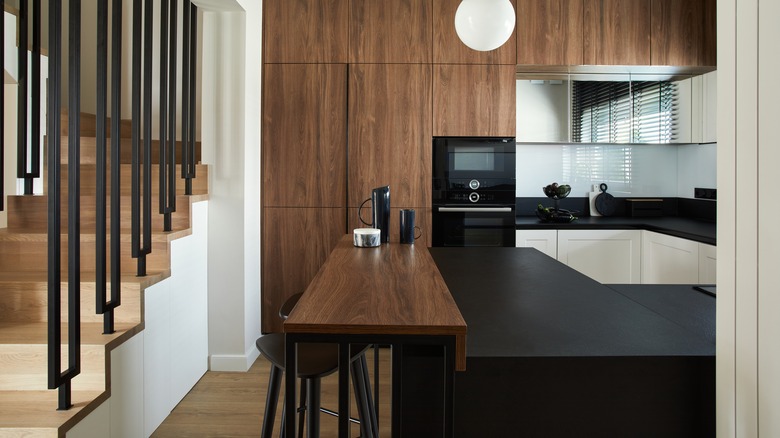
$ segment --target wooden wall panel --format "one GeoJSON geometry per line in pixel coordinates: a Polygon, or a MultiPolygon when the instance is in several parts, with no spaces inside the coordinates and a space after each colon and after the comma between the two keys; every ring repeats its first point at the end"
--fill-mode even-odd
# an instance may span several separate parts
{"type": "Polygon", "coordinates": [[[534,65],[583,65],[583,0],[518,0],[517,9],[517,64],[534,65]]]}
{"type": "Polygon", "coordinates": [[[702,14],[702,0],[652,0],[651,22],[652,26],[652,34],[651,59],[652,65],[700,65],[699,55],[702,51],[704,18],[702,14]]]}
{"type": "Polygon", "coordinates": [[[299,292],[303,292],[346,230],[346,214],[344,208],[267,208],[263,208],[262,234],[262,253],[263,261],[262,284],[262,332],[282,332],[282,321],[278,316],[278,310],[287,298],[299,292]]]}
{"type": "MultiPolygon", "coordinates": [[[[390,226],[390,242],[400,242],[400,210],[403,208],[414,208],[415,212],[415,225],[420,227],[422,234],[420,238],[416,240],[416,244],[424,245],[431,248],[432,243],[431,222],[432,218],[431,213],[431,207],[404,207],[400,206],[396,207],[391,205],[390,226]]],[[[358,208],[348,208],[347,225],[348,233],[351,233],[354,228],[366,227],[366,225],[362,224],[358,217],[358,208]]],[[[370,208],[364,208],[362,214],[364,220],[370,220],[370,208]]]]}
{"type": "Polygon", "coordinates": [[[709,66],[717,66],[717,0],[702,0],[702,4],[704,20],[703,29],[703,34],[701,46],[701,53],[699,61],[700,65],[709,66]]]}
{"type": "Polygon", "coordinates": [[[434,115],[433,136],[501,136],[514,137],[516,132],[515,99],[516,90],[515,65],[434,65],[433,105],[434,115]]]}
{"type": "Polygon", "coordinates": [[[584,30],[583,34],[584,46],[584,65],[650,65],[650,37],[651,33],[650,16],[650,0],[584,0],[584,30]]]}
{"type": "Polygon", "coordinates": [[[366,0],[351,0],[350,5],[350,22],[349,26],[350,42],[350,55],[349,59],[351,63],[430,63],[432,55],[432,0],[398,0],[388,1],[366,0]]]}
{"type": "Polygon", "coordinates": [[[349,0],[264,0],[263,27],[264,63],[347,63],[349,0]]]}
{"type": "Polygon", "coordinates": [[[431,66],[422,64],[359,64],[350,66],[349,95],[349,207],[356,207],[371,194],[371,188],[390,184],[391,205],[407,207],[428,207],[431,202],[431,114],[431,99],[432,79],[431,66]]]}
{"type": "Polygon", "coordinates": [[[343,64],[267,64],[265,68],[264,85],[262,140],[263,205],[281,207],[332,207],[345,206],[346,194],[346,106],[347,66],[343,64]]]}
{"type": "MultiPolygon", "coordinates": [[[[434,13],[433,18],[433,62],[444,64],[506,64],[517,65],[517,27],[507,42],[495,50],[487,52],[476,51],[463,44],[457,35],[454,25],[455,13],[462,0],[433,0],[434,13]]],[[[516,0],[511,0],[513,7],[517,10],[516,0]]]]}

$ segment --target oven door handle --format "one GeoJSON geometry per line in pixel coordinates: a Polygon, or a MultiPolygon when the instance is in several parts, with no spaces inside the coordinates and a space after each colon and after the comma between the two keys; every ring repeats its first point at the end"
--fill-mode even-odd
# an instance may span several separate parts
{"type": "Polygon", "coordinates": [[[438,207],[438,211],[444,213],[463,213],[494,212],[512,212],[512,207],[438,207]]]}

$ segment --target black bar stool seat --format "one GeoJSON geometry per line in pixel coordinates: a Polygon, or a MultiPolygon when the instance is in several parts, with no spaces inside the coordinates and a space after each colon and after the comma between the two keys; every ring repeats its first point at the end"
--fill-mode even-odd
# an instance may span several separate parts
{"type": "MultiPolygon", "coordinates": [[[[314,343],[299,343],[297,349],[297,377],[303,380],[301,387],[300,432],[302,434],[304,417],[306,418],[307,434],[310,438],[319,437],[320,392],[320,380],[338,370],[339,349],[337,344],[314,343]]],[[[285,334],[273,333],[264,335],[256,340],[256,346],[260,352],[272,364],[266,401],[265,414],[263,421],[262,438],[271,438],[279,393],[282,383],[282,375],[286,368],[285,359],[285,334]]],[[[370,346],[363,344],[351,346],[350,366],[360,422],[361,438],[373,438],[378,436],[376,429],[377,422],[375,417],[364,351],[370,346]]],[[[287,318],[302,294],[296,294],[284,303],[279,313],[283,320],[287,318]]],[[[284,434],[284,419],[280,431],[284,434]]],[[[281,417],[285,418],[284,410],[281,417]]]]}

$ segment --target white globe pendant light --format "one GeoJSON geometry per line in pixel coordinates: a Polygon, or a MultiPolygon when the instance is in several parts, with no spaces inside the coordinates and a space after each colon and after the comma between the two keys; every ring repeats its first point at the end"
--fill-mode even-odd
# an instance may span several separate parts
{"type": "Polygon", "coordinates": [[[463,0],[455,13],[455,27],[458,36],[465,45],[477,51],[491,51],[503,45],[510,37],[514,29],[516,18],[514,8],[509,0],[463,0]]]}

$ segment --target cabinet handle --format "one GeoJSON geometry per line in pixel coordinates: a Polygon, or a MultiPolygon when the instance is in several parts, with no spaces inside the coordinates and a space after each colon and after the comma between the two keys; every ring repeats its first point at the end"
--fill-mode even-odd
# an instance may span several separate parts
{"type": "Polygon", "coordinates": [[[438,210],[440,212],[457,212],[461,213],[478,212],[512,212],[512,207],[439,207],[438,210]]]}

